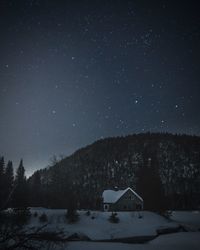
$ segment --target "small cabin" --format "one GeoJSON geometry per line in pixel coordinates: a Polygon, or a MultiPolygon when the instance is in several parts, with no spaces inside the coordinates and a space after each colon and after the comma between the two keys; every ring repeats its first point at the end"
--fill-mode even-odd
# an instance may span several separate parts
{"type": "Polygon", "coordinates": [[[103,210],[106,211],[135,211],[142,210],[143,208],[143,200],[134,190],[129,187],[123,190],[104,190],[103,195],[102,193],[103,203],[103,210]]]}

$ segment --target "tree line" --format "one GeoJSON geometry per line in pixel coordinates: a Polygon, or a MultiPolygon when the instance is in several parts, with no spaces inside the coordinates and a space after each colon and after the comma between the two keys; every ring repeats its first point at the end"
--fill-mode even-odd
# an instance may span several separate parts
{"type": "Polygon", "coordinates": [[[196,136],[179,135],[175,135],[164,133],[146,133],[121,137],[109,138],[97,141],[90,145],[77,151],[70,156],[57,161],[50,167],[36,172],[30,179],[31,186],[39,186],[41,202],[44,206],[55,207],[66,207],[71,200],[75,200],[79,208],[93,209],[101,209],[102,201],[102,192],[106,189],[113,189],[117,186],[120,190],[131,186],[144,200],[144,208],[149,210],[170,209],[195,209],[199,207],[200,203],[200,138],[196,136]]]}
{"type": "Polygon", "coordinates": [[[0,206],[1,210],[6,208],[9,207],[24,207],[28,205],[28,186],[27,179],[25,175],[25,169],[23,165],[23,161],[21,158],[18,168],[17,167],[16,172],[14,175],[13,162],[9,160],[6,165],[4,158],[5,157],[0,157],[0,206]]]}
{"type": "MultiPolygon", "coordinates": [[[[86,208],[90,209],[94,208],[98,209],[102,209],[102,200],[100,196],[96,201],[94,197],[89,197],[89,195],[79,192],[80,191],[67,176],[62,176],[59,170],[59,162],[57,162],[57,168],[53,168],[53,173],[51,176],[51,180],[45,184],[45,180],[42,181],[41,171],[36,171],[30,179],[27,179],[25,175],[25,169],[23,164],[23,160],[21,160],[15,174],[14,173],[12,161],[8,161],[6,165],[2,156],[0,159],[0,204],[1,210],[11,207],[18,208],[24,208],[30,206],[36,207],[41,206],[55,208],[70,208],[72,211],[78,208],[86,208]]],[[[152,161],[149,157],[145,168],[141,168],[138,172],[138,190],[139,192],[145,200],[146,205],[146,209],[155,210],[160,210],[164,208],[164,194],[162,184],[158,174],[152,165],[152,161]],[[150,201],[156,195],[160,199],[154,199],[152,206],[150,201]],[[144,187],[149,184],[148,193],[146,194],[144,187]],[[150,179],[151,183],[147,181],[150,179]]]]}
{"type": "Polygon", "coordinates": [[[184,136],[180,136],[168,134],[141,134],[124,137],[110,138],[98,141],[84,148],[79,150],[72,155],[60,160],[56,160],[47,168],[36,171],[32,176],[27,179],[25,175],[25,170],[22,159],[14,175],[12,162],[4,163],[4,158],[0,157],[0,205],[10,207],[31,206],[38,207],[61,208],[102,209],[102,194],[105,189],[114,189],[117,185],[118,189],[132,188],[144,199],[144,208],[150,210],[158,211],[168,209],[197,209],[200,204],[200,137],[184,136]],[[9,197],[8,202],[5,201],[9,197]]]}
{"type": "Polygon", "coordinates": [[[62,185],[62,191],[57,185],[61,180],[59,175],[53,177],[51,183],[47,183],[44,188],[41,181],[40,171],[35,172],[32,178],[28,179],[25,174],[25,169],[22,158],[14,174],[13,162],[9,160],[6,165],[4,157],[0,157],[0,211],[10,207],[15,208],[23,209],[31,206],[34,207],[42,206],[47,207],[59,207],[72,209],[77,207],[77,202],[75,199],[75,193],[69,185],[67,185],[67,178],[65,181],[66,184],[64,188],[62,185]],[[65,194],[65,197],[62,195],[65,194]]]}

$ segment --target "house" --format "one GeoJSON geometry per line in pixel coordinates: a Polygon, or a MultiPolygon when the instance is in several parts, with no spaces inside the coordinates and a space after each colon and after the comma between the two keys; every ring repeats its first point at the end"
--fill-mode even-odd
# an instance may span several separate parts
{"type": "Polygon", "coordinates": [[[104,211],[129,211],[142,210],[143,208],[143,199],[134,191],[129,187],[123,190],[104,190],[102,197],[103,199],[103,207],[104,211]]]}

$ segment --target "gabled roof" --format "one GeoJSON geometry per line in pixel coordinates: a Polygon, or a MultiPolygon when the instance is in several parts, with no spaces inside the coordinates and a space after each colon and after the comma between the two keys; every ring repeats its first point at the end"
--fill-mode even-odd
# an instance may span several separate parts
{"type": "Polygon", "coordinates": [[[123,190],[116,190],[118,191],[112,190],[104,190],[102,197],[103,197],[103,202],[106,203],[115,203],[129,190],[137,197],[142,201],[144,200],[134,191],[129,187],[127,189],[123,190]]]}

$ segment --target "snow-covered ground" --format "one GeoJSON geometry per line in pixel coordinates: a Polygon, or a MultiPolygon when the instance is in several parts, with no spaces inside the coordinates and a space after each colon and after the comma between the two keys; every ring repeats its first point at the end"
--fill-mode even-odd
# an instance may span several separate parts
{"type": "Polygon", "coordinates": [[[42,245],[37,249],[46,250],[65,250],[128,250],[200,250],[200,211],[174,211],[171,216],[173,223],[158,214],[146,211],[140,212],[118,212],[119,223],[112,223],[108,221],[108,219],[111,213],[109,212],[92,211],[90,215],[88,216],[85,211],[79,211],[79,220],[73,224],[68,223],[66,216],[66,210],[62,209],[31,208],[32,215],[29,224],[25,227],[32,228],[37,228],[47,223],[47,225],[44,230],[47,232],[62,232],[62,238],[66,239],[75,233],[79,235],[85,235],[94,241],[52,241],[51,237],[49,242],[44,240],[38,242],[42,245]],[[155,236],[154,239],[142,244],[131,244],[116,242],[98,242],[102,240],[112,240],[140,236],[155,236]],[[190,232],[179,232],[162,235],[157,235],[157,230],[178,228],[180,224],[186,226],[190,232]],[[40,215],[44,213],[47,215],[48,221],[41,223],[39,219],[40,215]],[[37,216],[33,215],[37,212],[37,216]]]}
{"type": "MultiPolygon", "coordinates": [[[[167,235],[164,235],[160,236],[148,243],[142,244],[131,244],[104,242],[74,242],[55,244],[50,246],[50,248],[49,249],[49,245],[47,249],[54,250],[199,250],[200,248],[200,232],[178,232],[180,233],[175,233],[167,235]]],[[[46,250],[46,246],[44,244],[44,248],[41,248],[41,250],[46,250]]]]}
{"type": "Polygon", "coordinates": [[[173,211],[171,217],[171,219],[183,225],[191,231],[198,231],[196,230],[200,229],[200,211],[173,211]]]}
{"type": "Polygon", "coordinates": [[[30,213],[35,214],[33,213],[37,212],[37,217],[32,216],[28,227],[38,227],[45,223],[41,223],[39,220],[39,216],[43,213],[47,214],[48,220],[48,224],[44,231],[58,232],[63,231],[65,238],[75,233],[81,235],[85,235],[92,240],[107,240],[119,238],[123,238],[139,236],[157,236],[157,230],[161,228],[177,228],[178,224],[174,222],[170,222],[163,217],[155,213],[146,211],[139,212],[118,212],[119,223],[111,223],[108,219],[112,212],[104,212],[96,211],[92,212],[89,216],[86,215],[86,211],[79,211],[79,220],[75,223],[71,224],[67,222],[66,215],[66,210],[60,209],[52,209],[32,208],[30,213]]]}
{"type": "Polygon", "coordinates": [[[124,250],[199,250],[200,248],[200,232],[186,232],[182,232],[180,233],[176,233],[167,235],[163,235],[158,237],[154,240],[148,243],[144,244],[134,244],[112,243],[94,243],[82,242],[70,243],[67,245],[67,249],[70,250],[124,250]]]}

